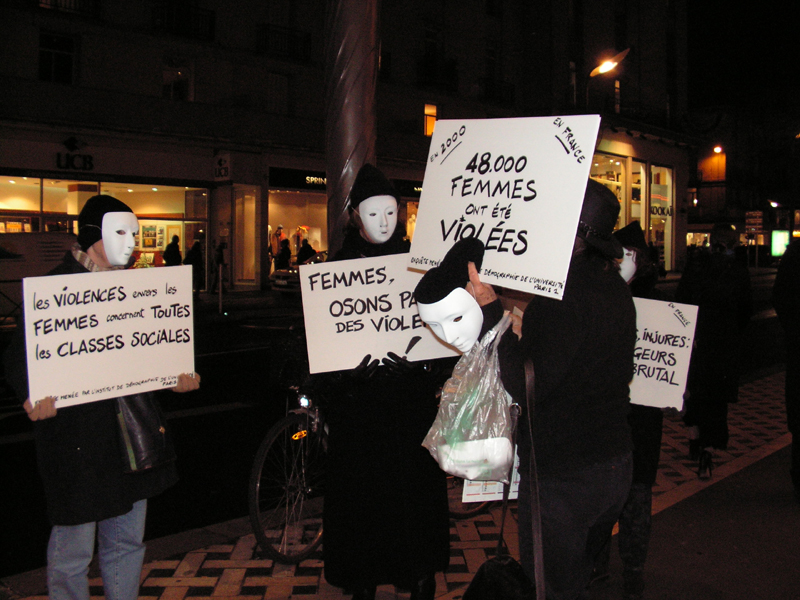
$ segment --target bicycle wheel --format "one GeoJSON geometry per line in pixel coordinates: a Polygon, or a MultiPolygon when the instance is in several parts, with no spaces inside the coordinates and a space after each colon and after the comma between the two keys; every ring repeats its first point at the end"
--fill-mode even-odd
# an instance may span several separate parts
{"type": "Polygon", "coordinates": [[[471,517],[481,513],[490,505],[491,501],[462,503],[462,497],[464,481],[462,478],[448,475],[447,480],[450,518],[459,519],[471,517]]]}
{"type": "Polygon", "coordinates": [[[290,414],[271,428],[258,450],[251,472],[249,490],[249,509],[251,524],[259,545],[271,558],[283,563],[297,563],[311,555],[322,541],[322,519],[324,474],[327,445],[327,435],[322,427],[317,432],[310,429],[314,417],[304,414],[290,414]]]}

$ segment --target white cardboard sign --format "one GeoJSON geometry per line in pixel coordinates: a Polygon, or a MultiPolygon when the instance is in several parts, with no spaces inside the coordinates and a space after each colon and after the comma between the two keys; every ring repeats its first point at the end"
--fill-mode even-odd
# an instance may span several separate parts
{"type": "Polygon", "coordinates": [[[426,360],[459,355],[456,350],[440,341],[420,319],[412,293],[423,274],[407,269],[408,254],[386,256],[339,261],[299,266],[310,372],[317,373],[355,368],[368,353],[374,359],[383,359],[389,350],[412,361],[426,360]]]}
{"type": "Polygon", "coordinates": [[[30,398],[35,401],[48,396],[56,397],[58,408],[174,386],[180,373],[194,373],[194,348],[192,278],[192,266],[186,265],[178,267],[120,270],[27,278],[23,279],[26,345],[30,398]]]}
{"type": "Polygon", "coordinates": [[[683,396],[686,385],[697,318],[697,306],[649,299],[634,298],[637,314],[637,339],[634,357],[634,376],[630,386],[630,401],[635,404],[664,408],[674,407],[680,410],[683,406],[683,396]]]}
{"type": "Polygon", "coordinates": [[[486,248],[481,273],[484,282],[557,299],[562,297],[600,122],[598,115],[466,120],[441,120],[436,123],[424,178],[409,264],[413,268],[427,270],[438,265],[455,241],[473,236],[484,242],[486,248]]]}

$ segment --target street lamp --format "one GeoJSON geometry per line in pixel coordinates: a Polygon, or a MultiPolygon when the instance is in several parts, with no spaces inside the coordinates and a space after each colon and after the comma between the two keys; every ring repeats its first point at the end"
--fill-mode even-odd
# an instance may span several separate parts
{"type": "Polygon", "coordinates": [[[599,75],[607,73],[616,68],[622,60],[626,57],[631,48],[627,48],[610,59],[604,61],[596,67],[590,72],[586,82],[586,101],[585,105],[588,111],[589,101],[589,86],[591,79],[599,75]]]}

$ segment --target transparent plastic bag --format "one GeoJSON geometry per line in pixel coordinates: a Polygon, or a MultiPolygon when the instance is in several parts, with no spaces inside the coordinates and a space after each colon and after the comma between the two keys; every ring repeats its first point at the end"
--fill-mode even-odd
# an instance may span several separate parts
{"type": "Polygon", "coordinates": [[[510,324],[510,317],[506,314],[500,322],[483,336],[458,362],[451,377],[444,385],[438,412],[433,424],[422,443],[446,473],[477,481],[498,481],[508,484],[510,470],[514,457],[511,421],[509,409],[512,400],[501,383],[497,353],[497,344],[510,324]]]}

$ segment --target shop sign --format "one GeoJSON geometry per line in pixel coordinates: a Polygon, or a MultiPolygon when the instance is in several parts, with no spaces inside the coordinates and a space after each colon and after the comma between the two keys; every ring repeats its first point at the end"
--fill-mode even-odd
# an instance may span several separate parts
{"type": "Polygon", "coordinates": [[[90,171],[94,170],[93,156],[88,154],[61,153],[60,151],[57,155],[56,165],[58,169],[63,170],[90,171]]]}
{"type": "Polygon", "coordinates": [[[322,172],[303,170],[285,168],[271,167],[269,171],[269,184],[271,188],[287,188],[305,190],[322,191],[326,191],[326,174],[322,172]]]}
{"type": "Polygon", "coordinates": [[[749,233],[763,233],[764,229],[763,223],[764,219],[763,211],[746,211],[745,216],[746,231],[749,233]]]}
{"type": "Polygon", "coordinates": [[[230,153],[222,153],[224,154],[219,154],[215,157],[214,176],[214,181],[228,181],[231,179],[230,164],[230,153]]]}
{"type": "Polygon", "coordinates": [[[405,180],[395,179],[391,181],[401,197],[416,198],[420,198],[422,191],[422,181],[405,180]]]}
{"type": "Polygon", "coordinates": [[[650,214],[654,216],[669,217],[673,217],[673,208],[668,206],[655,206],[651,205],[650,210],[650,214]]]}
{"type": "Polygon", "coordinates": [[[432,136],[408,267],[425,271],[438,265],[453,244],[466,237],[477,237],[486,247],[481,273],[484,282],[560,300],[563,293],[600,122],[598,115],[572,115],[568,116],[461,120],[439,120],[432,136]]]}

